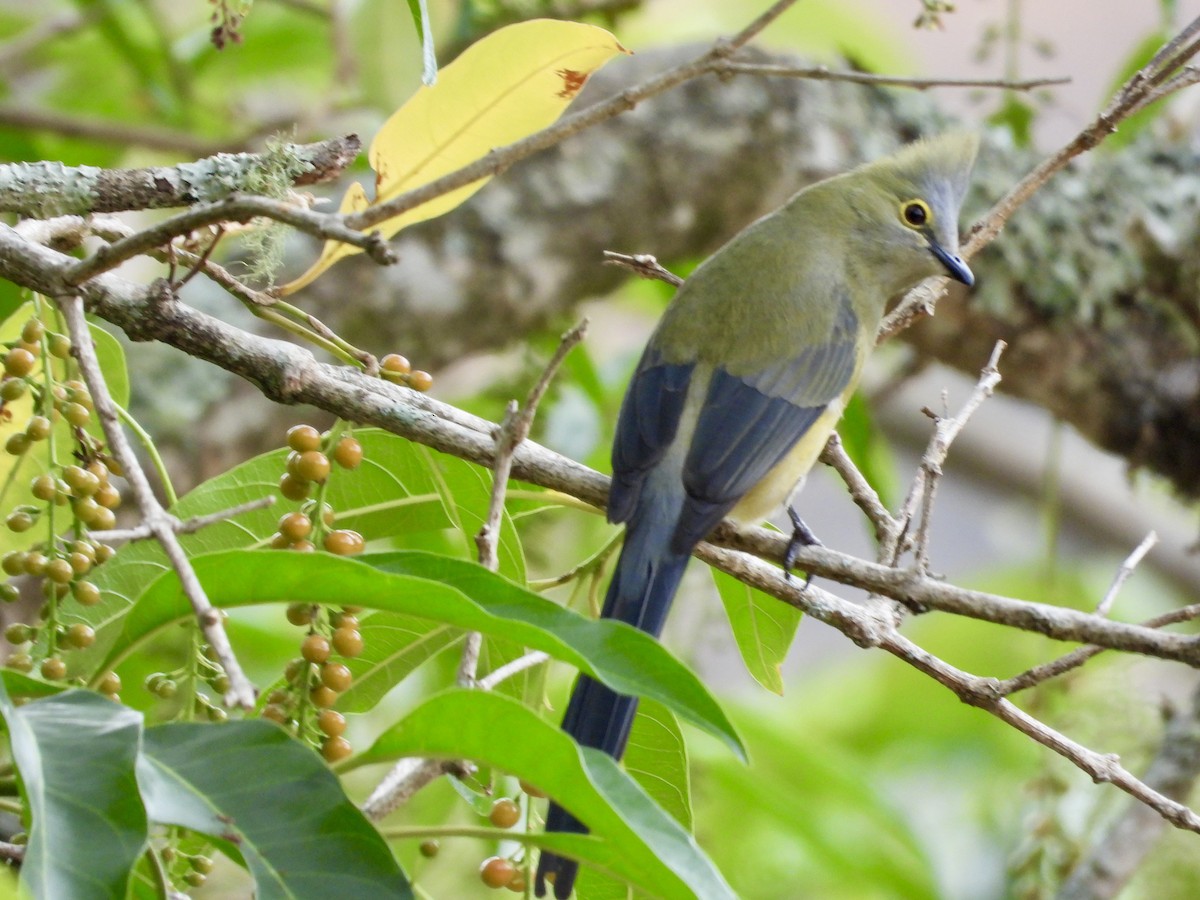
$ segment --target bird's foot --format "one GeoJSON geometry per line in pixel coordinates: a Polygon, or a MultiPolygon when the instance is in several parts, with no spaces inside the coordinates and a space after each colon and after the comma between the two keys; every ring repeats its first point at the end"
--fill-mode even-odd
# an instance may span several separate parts
{"type": "MultiPolygon", "coordinates": [[[[801,518],[794,508],[789,506],[787,511],[793,527],[793,531],[784,555],[783,562],[786,580],[791,580],[793,567],[801,549],[810,546],[823,546],[822,542],[818,539],[811,529],[801,518]]],[[[804,585],[806,589],[811,582],[813,576],[811,572],[806,574],[804,585]]]]}

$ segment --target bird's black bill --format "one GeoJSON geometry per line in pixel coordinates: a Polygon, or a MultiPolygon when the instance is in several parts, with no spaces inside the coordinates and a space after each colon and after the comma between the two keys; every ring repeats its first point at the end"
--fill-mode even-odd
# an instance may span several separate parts
{"type": "Polygon", "coordinates": [[[946,269],[948,274],[954,279],[969,287],[974,284],[974,275],[963,259],[959,256],[951,254],[935,241],[930,241],[929,248],[932,253],[946,269]]]}

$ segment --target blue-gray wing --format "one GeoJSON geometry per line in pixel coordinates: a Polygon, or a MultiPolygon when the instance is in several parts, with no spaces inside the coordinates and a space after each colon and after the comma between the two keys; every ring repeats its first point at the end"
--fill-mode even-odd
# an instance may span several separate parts
{"type": "Polygon", "coordinates": [[[841,396],[854,376],[856,365],[855,340],[858,320],[846,304],[827,340],[747,376],[735,376],[720,368],[714,370],[685,462],[683,476],[686,498],[672,541],[673,549],[689,551],[784,457],[834,400],[841,396]]]}
{"type": "Polygon", "coordinates": [[[644,355],[623,400],[618,420],[612,454],[613,478],[608,501],[608,519],[614,523],[627,522],[633,514],[647,473],[660,460],[675,437],[694,365],[688,364],[667,364],[660,359],[654,348],[650,346],[644,355]]]}

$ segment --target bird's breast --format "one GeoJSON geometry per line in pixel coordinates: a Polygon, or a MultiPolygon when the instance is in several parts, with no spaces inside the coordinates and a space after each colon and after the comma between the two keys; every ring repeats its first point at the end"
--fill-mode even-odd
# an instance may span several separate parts
{"type": "Polygon", "coordinates": [[[797,442],[784,458],[771,469],[738,503],[728,515],[737,521],[752,524],[759,522],[776,512],[787,500],[800,481],[815,463],[844,409],[844,401],[840,398],[834,400],[797,442]]]}

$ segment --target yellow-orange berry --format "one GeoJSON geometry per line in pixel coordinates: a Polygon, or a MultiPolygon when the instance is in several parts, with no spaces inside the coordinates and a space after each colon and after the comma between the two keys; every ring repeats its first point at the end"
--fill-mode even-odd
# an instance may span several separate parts
{"type": "Polygon", "coordinates": [[[362,636],[356,627],[340,627],[334,630],[332,637],[332,644],[338,654],[347,658],[353,658],[361,654],[364,644],[362,636]]]}
{"type": "Polygon", "coordinates": [[[324,538],[323,545],[326,550],[336,555],[357,555],[363,551],[365,544],[362,535],[355,531],[347,529],[331,530],[324,538]]]}
{"type": "Polygon", "coordinates": [[[278,531],[290,542],[296,542],[307,538],[312,533],[313,525],[308,516],[300,512],[290,512],[281,517],[278,523],[278,531]]]}
{"type": "Polygon", "coordinates": [[[507,886],[518,871],[516,865],[510,860],[502,857],[494,856],[483,861],[480,867],[480,876],[483,883],[489,887],[498,889],[507,886]]]}
{"type": "Polygon", "coordinates": [[[288,429],[286,437],[287,444],[293,451],[302,452],[319,449],[321,445],[321,434],[315,427],[305,424],[298,424],[288,429]]]}
{"type": "Polygon", "coordinates": [[[317,721],[318,728],[328,737],[336,737],[342,735],[346,727],[346,721],[344,716],[340,713],[331,709],[324,709],[318,714],[317,721]]]}
{"type": "Polygon", "coordinates": [[[520,808],[516,802],[508,798],[500,798],[495,801],[489,814],[489,820],[495,827],[506,829],[511,828],[519,822],[521,815],[520,808]]]}
{"type": "Polygon", "coordinates": [[[332,454],[334,462],[343,468],[354,470],[360,465],[363,458],[363,451],[361,443],[353,437],[347,435],[340,439],[334,449],[332,454]]]}
{"type": "Polygon", "coordinates": [[[281,477],[279,485],[280,492],[286,499],[297,502],[307,498],[311,490],[311,482],[288,473],[281,477]]]}
{"type": "Polygon", "coordinates": [[[67,669],[66,665],[60,657],[50,657],[42,661],[40,672],[43,678],[52,681],[58,681],[65,677],[67,669]]]}
{"type": "Polygon", "coordinates": [[[380,361],[380,366],[385,374],[398,374],[402,375],[407,374],[411,371],[411,365],[408,359],[401,354],[391,353],[384,356],[380,361]]]}
{"type": "Polygon", "coordinates": [[[76,622],[69,626],[64,637],[64,642],[73,648],[80,649],[89,647],[95,642],[95,633],[92,627],[84,623],[76,622]]]}
{"type": "Polygon", "coordinates": [[[18,347],[9,351],[5,357],[4,364],[5,373],[12,376],[21,377],[30,374],[36,363],[36,358],[33,353],[25,349],[18,347]]]}
{"type": "Polygon", "coordinates": [[[300,627],[310,624],[313,620],[315,607],[311,604],[307,603],[292,603],[287,608],[286,615],[289,622],[293,625],[300,627]]]}
{"type": "Polygon", "coordinates": [[[85,581],[77,581],[71,588],[72,593],[76,601],[81,605],[87,607],[93,606],[99,603],[101,599],[101,593],[99,589],[95,584],[85,581]]]}
{"type": "Polygon", "coordinates": [[[331,465],[327,455],[317,450],[312,450],[297,454],[294,458],[290,457],[287,465],[288,473],[298,478],[312,482],[321,483],[325,481],[331,471],[331,465]]]}
{"type": "Polygon", "coordinates": [[[118,489],[110,483],[104,481],[99,487],[94,496],[94,498],[100,506],[110,510],[115,510],[121,505],[122,499],[121,495],[118,489]]]}
{"type": "Polygon", "coordinates": [[[324,759],[328,762],[332,763],[337,762],[349,756],[352,752],[352,747],[349,741],[345,737],[339,736],[327,737],[322,743],[321,753],[324,759]]]}
{"type": "Polygon", "coordinates": [[[312,689],[309,694],[310,701],[317,709],[323,709],[331,707],[336,703],[339,694],[323,684],[312,689]]]}
{"type": "Polygon", "coordinates": [[[301,646],[301,656],[310,663],[324,663],[330,657],[330,641],[321,634],[311,634],[306,637],[301,646]]]}
{"type": "Polygon", "coordinates": [[[323,684],[335,691],[341,693],[348,689],[352,682],[352,674],[349,668],[343,663],[327,662],[321,668],[320,677],[323,684]]]}
{"type": "Polygon", "coordinates": [[[547,795],[539,788],[524,780],[520,780],[519,784],[522,791],[529,796],[535,798],[545,798],[547,795]]]}

